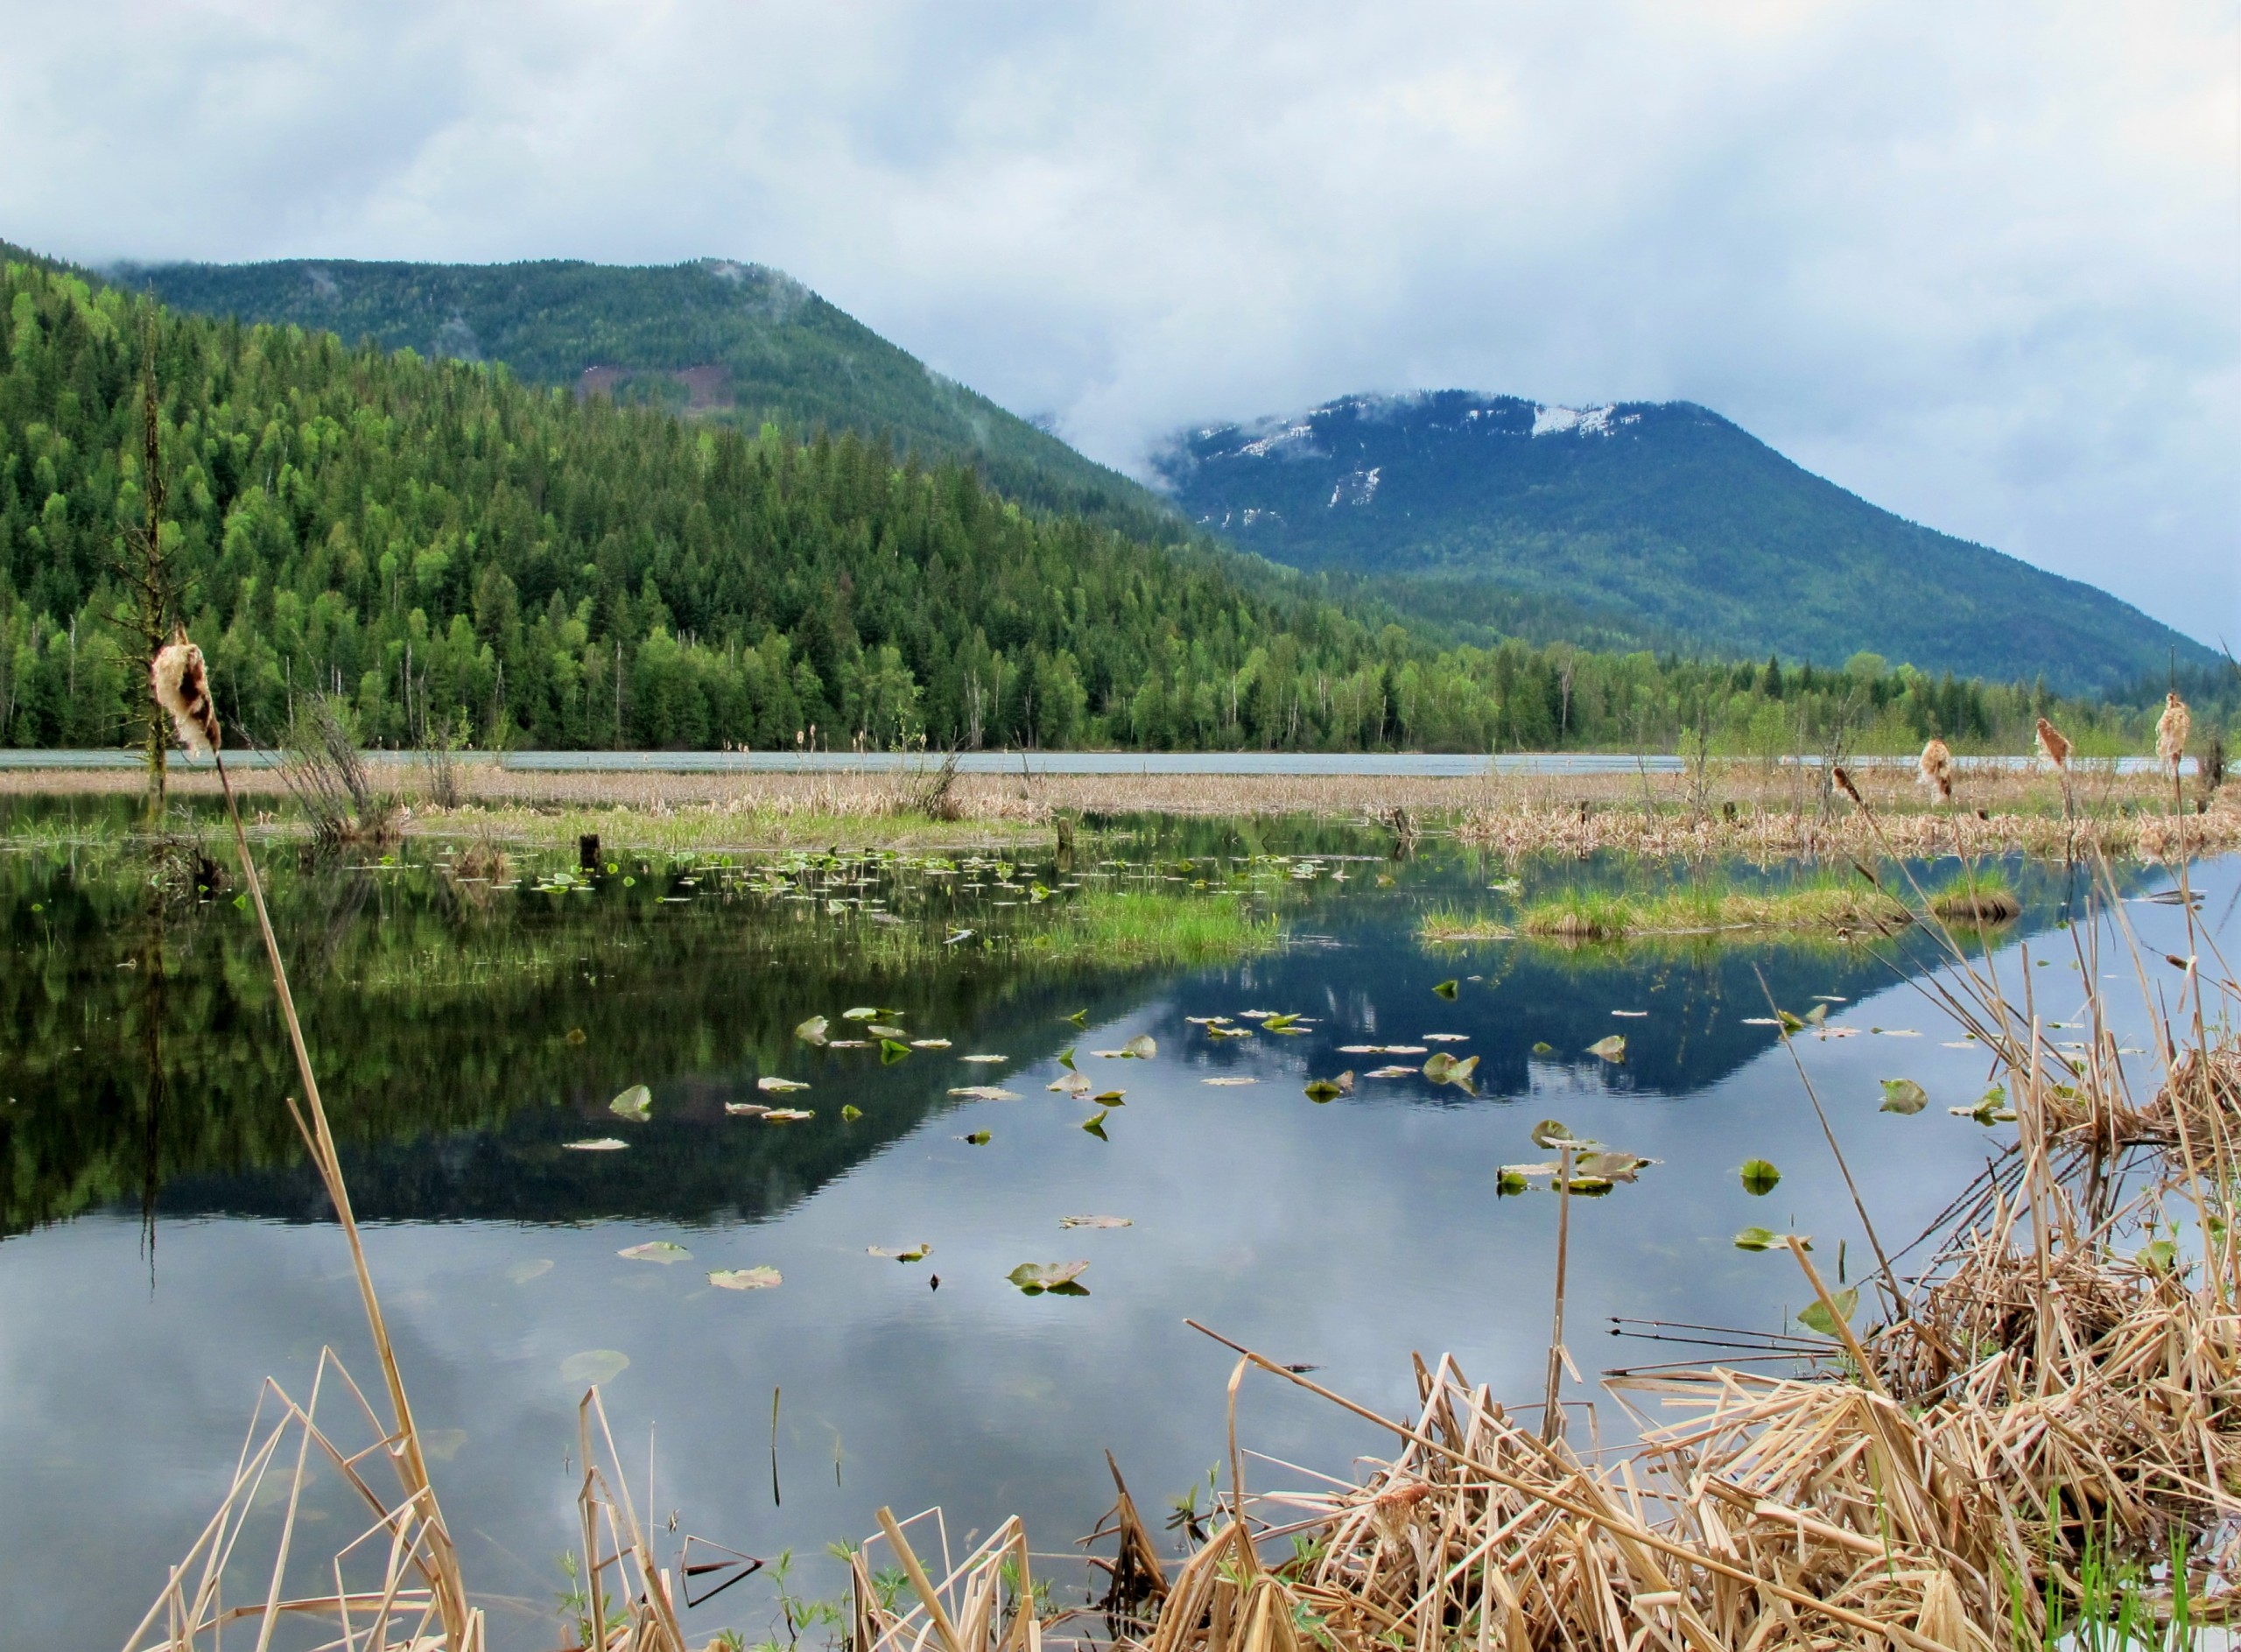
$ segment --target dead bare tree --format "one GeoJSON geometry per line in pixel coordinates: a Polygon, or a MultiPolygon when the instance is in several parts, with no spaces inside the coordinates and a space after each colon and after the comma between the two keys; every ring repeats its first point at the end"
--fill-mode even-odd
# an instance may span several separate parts
{"type": "MultiPolygon", "coordinates": [[[[162,535],[168,496],[161,454],[156,327],[151,314],[144,320],[142,331],[143,508],[141,522],[124,529],[118,552],[110,558],[111,569],[124,588],[129,601],[115,622],[130,639],[144,676],[181,621],[186,590],[162,535]]],[[[160,825],[166,802],[169,733],[165,713],[150,699],[143,714],[144,752],[147,773],[147,821],[151,831],[160,825]]]]}

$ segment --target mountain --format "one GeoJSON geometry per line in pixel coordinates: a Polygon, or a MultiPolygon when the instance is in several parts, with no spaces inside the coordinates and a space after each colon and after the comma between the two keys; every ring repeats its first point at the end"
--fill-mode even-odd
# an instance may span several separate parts
{"type": "Polygon", "coordinates": [[[1347,397],[1296,417],[1199,430],[1177,437],[1155,462],[1170,496],[1192,521],[1276,562],[1361,576],[1416,613],[1518,633],[1837,664],[1862,650],[1926,669],[2013,681],[2040,677],[2065,692],[2110,692],[2164,671],[2174,652],[2182,665],[2209,665],[2210,651],[2103,591],[1898,517],[1803,469],[1718,414],[1688,403],[1615,404],[1577,410],[1450,390],[1407,397],[1347,397]]]}
{"type": "Polygon", "coordinates": [[[670,266],[610,266],[569,260],[484,265],[300,259],[244,264],[117,264],[106,272],[114,282],[192,313],[326,331],[432,358],[501,362],[524,382],[660,406],[692,418],[780,423],[802,434],[821,427],[888,439],[928,460],[973,459],[1001,493],[1043,507],[1090,516],[1144,536],[1176,538],[1180,529],[1162,501],[1135,482],[1086,459],[1052,435],[929,368],[787,275],[760,265],[710,258],[670,266]]]}

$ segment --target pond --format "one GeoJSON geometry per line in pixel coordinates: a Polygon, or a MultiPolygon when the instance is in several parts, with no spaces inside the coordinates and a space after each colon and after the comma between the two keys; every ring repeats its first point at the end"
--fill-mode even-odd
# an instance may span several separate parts
{"type": "MultiPolygon", "coordinates": [[[[1545,1189],[1500,1197],[1500,1167],[1549,1156],[1531,1138],[1542,1119],[1656,1162],[1605,1197],[1571,1202],[1566,1339],[1589,1401],[1598,1370],[1700,1356],[1689,1341],[1613,1338],[1613,1320],[1783,1330],[1807,1295],[1789,1259],[1734,1248],[1746,1226],[1811,1232],[1825,1272],[1861,1279],[1869,1247],[1798,1072],[1809,1074],[1886,1244],[1911,1240],[2013,1134],[1950,1113],[1984,1094],[1988,1064],[1918,988],[1939,960],[1928,939],[1425,944],[1417,925],[1432,910],[1506,913],[1548,891],[1642,884],[1626,866],[1495,862],[1435,840],[1399,861],[1385,840],[1308,823],[1140,821],[1081,841],[1071,857],[607,857],[587,871],[551,855],[479,868],[439,841],[321,865],[270,847],[275,917],[437,1486],[498,1647],[551,1646],[574,1527],[576,1402],[602,1377],[607,1406],[665,1560],[688,1532],[765,1557],[792,1550],[797,1594],[839,1587],[828,1543],[861,1539],[880,1508],[943,1507],[955,1538],[1021,1514],[1039,1551],[1066,1550],[1112,1501],[1108,1448],[1155,1524],[1224,1454],[1229,1352],[1184,1324],[1191,1318],[1387,1413],[1414,1404],[1409,1352],[1449,1352],[1498,1395],[1537,1405],[1549,1332],[1557,1203],[1545,1189]],[[1087,1262],[1070,1292],[1026,1294],[1008,1277],[1022,1263],[1087,1262]],[[1888,1079],[1914,1079],[1931,1100],[1913,1115],[1880,1110],[1888,1079]],[[709,1274],[768,1268],[775,1288],[720,1290],[709,1274]],[[1424,1077],[1438,1052],[1478,1059],[1462,1084],[1424,1077]],[[1738,1171],[1753,1157],[1780,1168],[1773,1192],[1747,1192],[1738,1171]],[[1770,1007],[1823,1016],[1785,1046],[1770,1007]],[[1352,1092],[1317,1101],[1306,1086],[1345,1072],[1352,1092]]],[[[0,1072],[0,1585],[24,1645],[120,1644],[221,1497],[263,1380],[299,1389],[329,1344],[364,1383],[376,1375],[344,1245],[284,1108],[294,1082],[249,914],[178,859],[158,882],[100,807],[17,805],[0,875],[7,1036],[0,1072]]],[[[2083,874],[2012,864],[2025,914],[1985,945],[2048,1022],[2070,1020],[2080,1001],[2083,874]]],[[[1258,1378],[1243,1388],[1240,1433],[1259,1451],[1338,1476],[1380,1439],[1310,1397],[1258,1378]]],[[[2130,871],[2122,911],[2151,956],[2180,947],[2170,874],[2130,871]]],[[[762,1640],[777,1615],[769,1571],[686,1617],[694,1644],[729,1623],[762,1640]]],[[[2241,860],[2195,867],[2203,920],[2230,938],[2241,860]]],[[[1574,1431],[1623,1437],[1607,1402],[1574,1431]]],[[[2109,938],[2097,968],[2134,979],[2109,938]]],[[[1795,868],[1725,873],[1779,886],[1795,868]]]]}

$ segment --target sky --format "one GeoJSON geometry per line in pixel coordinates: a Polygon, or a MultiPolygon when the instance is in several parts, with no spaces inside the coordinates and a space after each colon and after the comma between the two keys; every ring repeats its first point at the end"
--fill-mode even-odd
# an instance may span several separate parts
{"type": "Polygon", "coordinates": [[[780,267],[928,362],[1128,470],[1178,427],[1295,411],[1352,391],[1459,387],[1570,404],[1683,397],[1718,410],[1802,463],[1893,511],[2109,589],[2206,643],[2241,637],[2241,5],[1872,0],[1508,0],[1503,4],[1007,4],[421,3],[0,1],[0,237],[83,262],[300,257],[658,263],[720,255],[780,267]]]}

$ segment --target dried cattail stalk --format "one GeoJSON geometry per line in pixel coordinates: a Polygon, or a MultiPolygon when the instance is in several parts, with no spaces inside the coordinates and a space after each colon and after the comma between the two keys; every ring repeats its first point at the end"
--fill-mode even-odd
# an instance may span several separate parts
{"type": "Polygon", "coordinates": [[[2157,723],[2157,751],[2160,762],[2175,776],[2185,751],[2191,728],[2190,710],[2174,691],[2167,695],[2167,706],[2157,723]]]}
{"type": "Polygon", "coordinates": [[[1858,806],[1865,807],[1864,801],[1847,770],[1841,766],[1835,766],[1832,770],[1832,777],[1835,784],[1858,806]]]}
{"type": "Polygon", "coordinates": [[[2072,749],[2070,743],[2052,723],[2042,716],[2037,718],[2035,739],[2038,750],[2049,764],[2058,771],[2066,771],[2067,763],[2072,749]]]}
{"type": "Polygon", "coordinates": [[[193,754],[207,756],[221,743],[221,727],[210,696],[203,656],[181,628],[174,630],[172,641],[158,650],[151,664],[151,690],[160,706],[171,715],[179,743],[193,754]]]}
{"type": "Polygon", "coordinates": [[[1920,783],[1934,791],[1939,801],[1950,801],[1953,792],[1953,759],[1949,749],[1942,740],[1933,736],[1923,748],[1918,764],[1920,783]]]}

